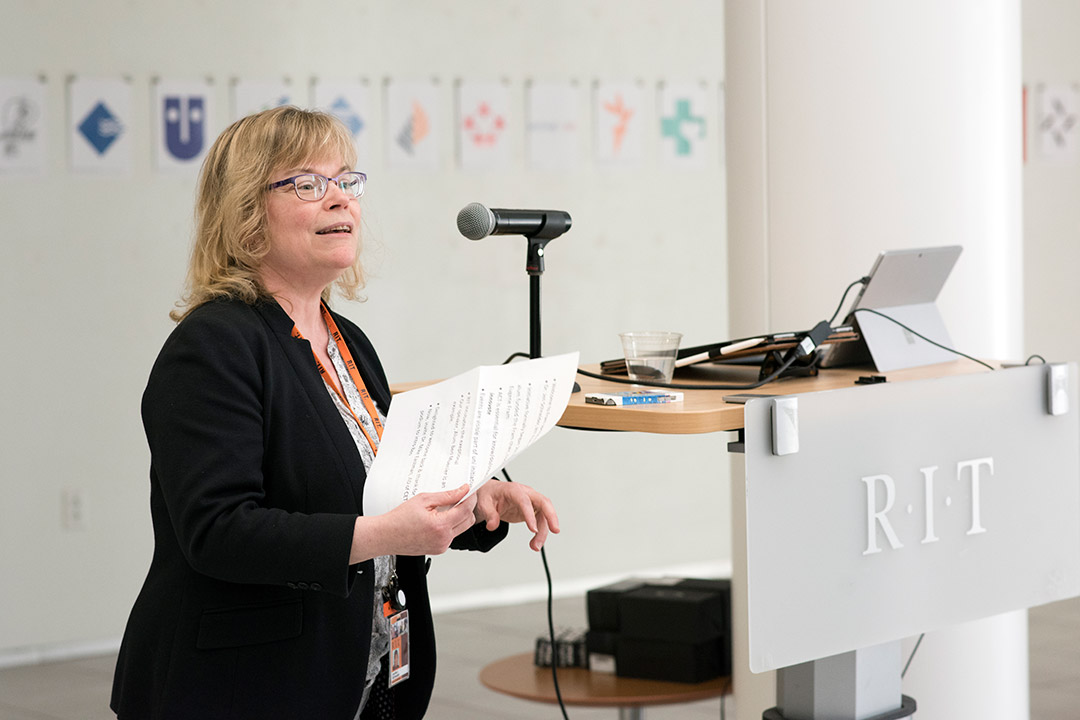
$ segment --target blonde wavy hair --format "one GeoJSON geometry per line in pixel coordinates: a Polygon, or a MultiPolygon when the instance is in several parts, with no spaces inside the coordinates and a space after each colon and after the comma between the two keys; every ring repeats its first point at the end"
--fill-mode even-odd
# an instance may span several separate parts
{"type": "MultiPolygon", "coordinates": [[[[340,121],[330,114],[286,105],[254,114],[236,121],[219,136],[209,151],[202,166],[196,200],[194,241],[184,293],[169,317],[178,322],[199,306],[220,297],[240,299],[250,304],[270,296],[259,279],[260,264],[268,251],[267,188],[274,174],[286,169],[305,166],[309,162],[341,157],[348,167],[354,167],[356,160],[355,147],[350,133],[340,121]]],[[[356,261],[322,295],[327,300],[335,287],[346,299],[356,299],[364,281],[358,244],[356,261]]]]}

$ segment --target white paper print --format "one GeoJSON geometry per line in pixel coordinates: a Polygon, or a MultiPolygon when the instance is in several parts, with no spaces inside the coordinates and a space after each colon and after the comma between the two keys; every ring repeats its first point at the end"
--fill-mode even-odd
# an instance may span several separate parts
{"type": "Polygon", "coordinates": [[[313,98],[315,107],[338,117],[352,133],[357,154],[357,169],[362,170],[369,166],[371,123],[373,113],[370,89],[366,83],[356,82],[340,82],[336,83],[318,82],[313,84],[313,98]]]}
{"type": "Polygon", "coordinates": [[[719,148],[719,166],[722,168],[726,167],[727,162],[726,143],[726,88],[723,82],[718,85],[718,97],[716,130],[713,134],[717,141],[719,148]]]}
{"type": "Polygon", "coordinates": [[[644,124],[644,111],[643,92],[637,84],[625,82],[621,83],[600,83],[596,85],[594,97],[595,136],[594,140],[596,160],[603,164],[630,164],[639,163],[643,156],[644,124]]]}
{"type": "Polygon", "coordinates": [[[439,168],[439,147],[435,130],[441,121],[438,86],[434,81],[400,81],[390,80],[386,88],[386,142],[387,164],[394,168],[412,168],[433,170],[439,168]]]}
{"type": "Polygon", "coordinates": [[[702,167],[706,163],[709,134],[706,118],[706,90],[699,83],[665,84],[660,87],[659,98],[660,155],[662,163],[669,166],[702,167]]]}
{"type": "Polygon", "coordinates": [[[509,134],[510,93],[503,83],[462,81],[457,87],[457,131],[460,166],[464,170],[485,169],[504,169],[510,165],[509,134]]]}
{"type": "Polygon", "coordinates": [[[579,118],[580,114],[580,92],[577,86],[570,82],[534,82],[529,85],[527,91],[527,108],[526,137],[529,165],[534,168],[545,170],[570,170],[578,167],[580,136],[579,118]]]}
{"type": "Polygon", "coordinates": [[[566,354],[497,366],[482,366],[437,384],[395,395],[377,455],[364,484],[364,515],[384,514],[419,493],[452,490],[468,482],[471,494],[481,487],[492,475],[549,431],[562,416],[572,391],[579,353],[566,354]]]}
{"type": "Polygon", "coordinates": [[[170,81],[162,80],[155,83],[153,89],[154,156],[156,168],[161,171],[197,171],[205,155],[217,134],[212,122],[211,86],[209,82],[170,81]]]}
{"type": "Polygon", "coordinates": [[[294,104],[298,105],[305,104],[297,98],[291,86],[284,82],[249,81],[240,79],[232,83],[232,121],[265,110],[284,105],[294,104]]]}
{"type": "Polygon", "coordinates": [[[132,93],[130,83],[120,78],[74,78],[69,83],[69,137],[71,170],[78,172],[117,174],[127,174],[133,171],[132,110],[132,93]]]}
{"type": "Polygon", "coordinates": [[[1075,157],[1080,147],[1080,89],[1074,85],[1059,84],[1039,87],[1039,107],[1038,130],[1040,154],[1046,159],[1066,159],[1075,157]]]}
{"type": "Polygon", "coordinates": [[[16,172],[24,174],[42,174],[46,166],[46,99],[44,83],[38,79],[28,78],[0,78],[0,172],[16,172]]]}

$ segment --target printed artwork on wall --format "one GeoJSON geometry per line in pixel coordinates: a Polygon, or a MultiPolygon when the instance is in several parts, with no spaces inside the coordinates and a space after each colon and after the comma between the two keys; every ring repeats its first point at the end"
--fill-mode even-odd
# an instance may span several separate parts
{"type": "Polygon", "coordinates": [[[339,118],[352,133],[357,155],[357,169],[362,171],[370,165],[370,138],[373,112],[370,89],[366,82],[315,82],[312,91],[314,106],[339,118]]]}
{"type": "Polygon", "coordinates": [[[680,167],[703,167],[706,162],[709,136],[706,118],[706,89],[699,83],[662,83],[659,89],[660,158],[664,165],[680,167]]]}
{"type": "Polygon", "coordinates": [[[300,106],[307,104],[299,99],[290,85],[282,81],[254,81],[238,79],[233,82],[231,87],[232,97],[232,114],[230,122],[254,113],[284,105],[295,104],[300,106]]]}
{"type": "Polygon", "coordinates": [[[407,168],[432,170],[439,168],[439,145],[436,130],[442,121],[439,103],[439,85],[433,81],[400,81],[390,79],[386,86],[386,136],[384,144],[388,166],[401,169],[407,168]]]}
{"type": "Polygon", "coordinates": [[[719,151],[719,165],[721,168],[726,167],[726,88],[724,83],[719,83],[717,89],[717,94],[716,130],[713,134],[716,139],[719,151]]]}
{"type": "Polygon", "coordinates": [[[132,92],[130,82],[119,78],[73,78],[68,82],[70,167],[73,171],[123,175],[133,171],[132,109],[132,92]]]}
{"type": "Polygon", "coordinates": [[[217,133],[217,129],[212,126],[212,85],[207,81],[174,81],[160,80],[154,84],[152,121],[154,125],[154,151],[155,167],[160,171],[197,170],[217,133]]]}
{"type": "Polygon", "coordinates": [[[1039,140],[1040,155],[1045,159],[1054,160],[1068,160],[1080,154],[1080,87],[1073,84],[1057,84],[1045,85],[1041,84],[1037,87],[1039,112],[1037,129],[1039,140]]]}
{"type": "Polygon", "coordinates": [[[593,107],[595,131],[594,144],[596,160],[601,164],[614,165],[639,164],[643,159],[644,117],[643,91],[638,84],[630,82],[602,82],[595,86],[593,107]]]}
{"type": "Polygon", "coordinates": [[[546,170],[571,170],[578,167],[580,138],[579,116],[580,112],[580,92],[576,83],[568,82],[533,82],[528,85],[526,97],[527,111],[526,134],[528,163],[532,168],[546,170]]]}
{"type": "Polygon", "coordinates": [[[0,173],[42,174],[46,166],[46,129],[47,124],[45,86],[43,80],[32,78],[0,78],[0,173]]]}
{"type": "Polygon", "coordinates": [[[463,81],[457,85],[457,138],[460,167],[465,170],[488,169],[506,169],[510,163],[510,140],[509,136],[510,94],[505,84],[495,82],[463,81]]]}
{"type": "MultiPolygon", "coordinates": [[[[659,82],[654,106],[641,82],[593,82],[591,104],[586,89],[573,80],[524,81],[522,96],[517,96],[508,82],[458,80],[454,87],[453,130],[459,169],[510,171],[515,167],[515,132],[522,134],[526,167],[543,171],[569,171],[582,166],[585,118],[590,111],[594,164],[602,166],[641,166],[656,137],[658,165],[695,168],[723,163],[723,83],[717,84],[714,98],[709,82],[659,82]]],[[[66,113],[70,168],[75,172],[132,173],[134,142],[148,136],[155,168],[162,172],[198,167],[214,138],[231,119],[214,115],[214,79],[194,81],[151,80],[152,110],[148,135],[133,126],[132,83],[128,78],[67,78],[66,113]]],[[[451,131],[444,112],[445,90],[438,80],[385,80],[381,105],[368,81],[327,81],[314,77],[297,89],[286,82],[231,80],[228,89],[234,118],[287,103],[315,107],[336,115],[354,135],[359,170],[370,169],[376,152],[383,152],[388,169],[438,170],[444,164],[439,141],[451,131]],[[371,138],[377,130],[383,140],[371,138]]],[[[44,172],[48,164],[46,122],[49,111],[46,78],[0,76],[0,173],[44,172]]],[[[1080,92],[1074,84],[1039,88],[1039,139],[1043,157],[1076,157],[1080,152],[1080,92]]]]}

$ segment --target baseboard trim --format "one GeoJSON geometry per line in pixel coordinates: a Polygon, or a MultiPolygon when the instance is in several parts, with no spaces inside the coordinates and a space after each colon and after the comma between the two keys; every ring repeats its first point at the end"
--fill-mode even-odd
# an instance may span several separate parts
{"type": "MultiPolygon", "coordinates": [[[[652,578],[657,577],[717,577],[730,578],[732,571],[731,561],[694,563],[642,570],[624,571],[613,574],[602,574],[553,582],[552,598],[583,596],[587,590],[632,577],[652,578]]],[[[547,585],[543,581],[460,593],[433,593],[431,597],[432,612],[436,614],[541,601],[547,599],[547,585]]]]}
{"type": "Polygon", "coordinates": [[[39,664],[72,660],[114,653],[119,650],[121,639],[117,637],[88,641],[55,643],[5,649],[0,649],[0,668],[39,664]]]}
{"type": "MultiPolygon", "coordinates": [[[[732,569],[730,561],[686,564],[657,568],[596,575],[553,582],[553,598],[562,598],[584,595],[587,590],[615,582],[631,576],[644,578],[661,577],[730,577],[732,569]]],[[[518,604],[547,600],[547,583],[537,582],[461,593],[433,594],[431,598],[432,609],[435,614],[518,604]]],[[[0,649],[0,668],[4,668],[73,660],[114,653],[119,650],[121,639],[118,637],[87,641],[54,643],[5,649],[0,649]]]]}

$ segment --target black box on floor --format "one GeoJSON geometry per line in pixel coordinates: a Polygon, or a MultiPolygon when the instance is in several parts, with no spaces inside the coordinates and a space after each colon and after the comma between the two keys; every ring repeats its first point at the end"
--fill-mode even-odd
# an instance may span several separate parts
{"type": "Polygon", "coordinates": [[[590,629],[586,634],[586,646],[589,653],[600,653],[608,655],[615,655],[617,646],[618,634],[611,632],[605,632],[595,631],[590,629]]]}
{"type": "Polygon", "coordinates": [[[721,618],[723,625],[723,634],[730,638],[731,624],[731,579],[717,579],[685,578],[678,583],[675,587],[713,592],[719,595],[721,599],[721,618]]]}
{"type": "Polygon", "coordinates": [[[720,640],[721,675],[731,675],[732,654],[731,613],[731,579],[716,579],[686,578],[677,583],[677,587],[715,592],[721,597],[723,607],[721,619],[723,626],[723,631],[720,640]]]}
{"type": "Polygon", "coordinates": [[[595,672],[616,673],[616,657],[618,634],[613,632],[601,632],[589,630],[586,635],[586,648],[588,656],[588,668],[595,672]]]}
{"type": "Polygon", "coordinates": [[[619,630],[621,637],[656,640],[675,643],[696,644],[726,635],[729,622],[724,618],[729,615],[722,595],[712,591],[693,589],[677,586],[646,586],[618,595],[619,630]]]}
{"type": "Polygon", "coordinates": [[[720,641],[716,638],[695,643],[685,643],[620,636],[617,644],[616,663],[617,676],[691,683],[699,683],[730,673],[730,661],[725,669],[721,656],[720,641]]]}
{"type": "Polygon", "coordinates": [[[620,582],[587,591],[586,595],[588,624],[590,630],[605,632],[617,632],[620,628],[620,619],[618,603],[618,598],[625,593],[643,587],[645,582],[634,579],[629,579],[620,582]]]}
{"type": "Polygon", "coordinates": [[[720,594],[724,599],[726,604],[730,605],[731,583],[730,579],[685,578],[678,581],[675,585],[676,587],[714,592],[720,594]]]}

